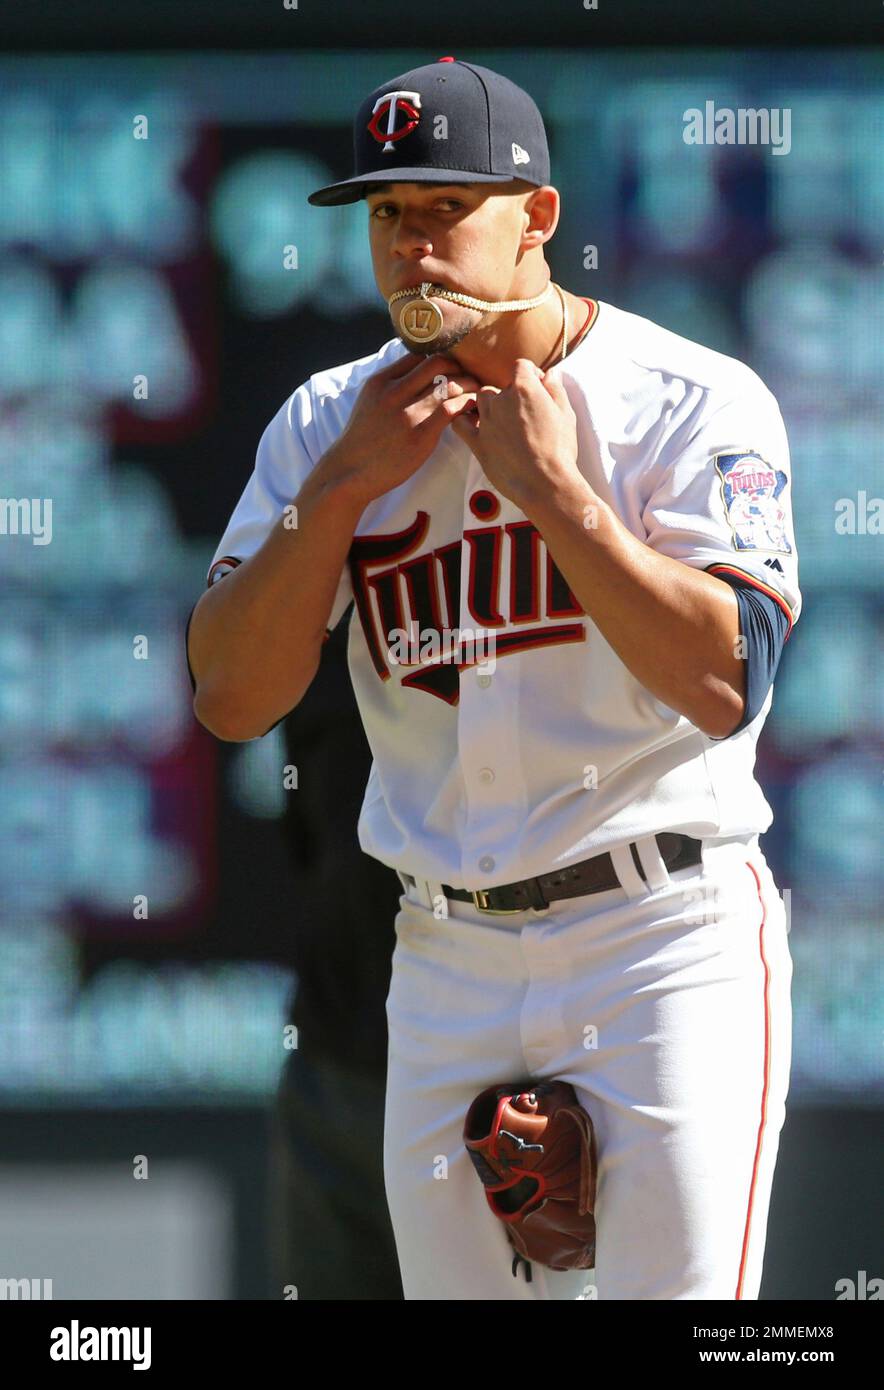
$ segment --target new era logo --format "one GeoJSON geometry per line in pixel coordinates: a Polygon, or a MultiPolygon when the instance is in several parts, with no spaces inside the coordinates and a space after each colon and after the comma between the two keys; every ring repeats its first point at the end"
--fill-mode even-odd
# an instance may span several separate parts
{"type": "Polygon", "coordinates": [[[512,142],[512,154],[513,162],[517,165],[530,162],[530,158],[527,152],[517,143],[512,142]]]}

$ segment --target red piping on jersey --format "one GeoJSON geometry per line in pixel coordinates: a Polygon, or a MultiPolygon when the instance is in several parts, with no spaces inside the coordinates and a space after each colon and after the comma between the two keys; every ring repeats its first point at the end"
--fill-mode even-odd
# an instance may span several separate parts
{"type": "Polygon", "coordinates": [[[211,587],[214,573],[221,565],[228,565],[234,568],[238,567],[241,562],[237,557],[230,556],[221,557],[212,564],[208,573],[207,580],[207,587],[211,587]]]}
{"type": "Polygon", "coordinates": [[[792,612],[785,600],[777,591],[754,576],[736,566],[716,563],[708,567],[706,572],[714,575],[726,573],[745,580],[775,601],[780,607],[786,616],[789,624],[784,641],[788,639],[792,631],[793,621],[792,612]]]}
{"type": "Polygon", "coordinates": [[[598,315],[598,303],[590,298],[580,296],[589,307],[590,311],[589,316],[578,337],[571,346],[571,353],[581,343],[595,322],[598,315]]]}
{"type": "Polygon", "coordinates": [[[767,1122],[767,1113],[770,1079],[770,971],[764,949],[764,930],[766,919],[766,910],[759,877],[753,865],[746,861],[755,881],[762,915],[759,933],[759,949],[764,971],[764,1077],[761,1101],[761,1109],[747,1210],[738,1280],[735,1298],[741,1300],[745,1275],[751,1223],[762,1144],[767,1122]]]}

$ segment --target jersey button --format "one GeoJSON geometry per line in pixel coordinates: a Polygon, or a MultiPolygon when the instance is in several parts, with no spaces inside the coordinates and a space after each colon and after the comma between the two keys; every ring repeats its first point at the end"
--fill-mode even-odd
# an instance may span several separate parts
{"type": "Polygon", "coordinates": [[[483,856],[479,861],[479,868],[484,872],[491,872],[495,866],[495,859],[491,856],[483,856]]]}
{"type": "Polygon", "coordinates": [[[491,676],[484,674],[478,675],[477,682],[479,687],[484,689],[491,685],[491,676]]]}
{"type": "Polygon", "coordinates": [[[488,784],[492,783],[495,779],[494,771],[490,768],[481,768],[478,775],[481,782],[488,784]]]}

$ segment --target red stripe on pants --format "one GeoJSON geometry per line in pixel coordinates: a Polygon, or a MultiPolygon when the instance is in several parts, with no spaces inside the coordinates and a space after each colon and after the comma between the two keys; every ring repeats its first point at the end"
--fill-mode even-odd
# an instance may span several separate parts
{"type": "Polygon", "coordinates": [[[741,1300],[744,1280],[759,1162],[766,1123],[770,1076],[770,971],[764,950],[764,930],[766,918],[766,911],[761,889],[761,883],[755,868],[747,860],[747,866],[754,877],[762,913],[759,934],[759,948],[764,971],[764,1078],[761,1102],[761,1108],[742,1248],[736,1299],[741,1300]]]}

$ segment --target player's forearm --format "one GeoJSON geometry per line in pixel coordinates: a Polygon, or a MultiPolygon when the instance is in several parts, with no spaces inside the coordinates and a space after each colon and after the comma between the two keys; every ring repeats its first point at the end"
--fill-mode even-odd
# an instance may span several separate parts
{"type": "Polygon", "coordinates": [[[739,613],[734,591],[720,580],[656,552],[633,536],[582,478],[531,503],[526,513],[542,533],[555,561],[581,605],[636,679],[664,704],[681,713],[712,737],[724,737],[735,729],[743,713],[745,663],[738,655],[739,613]]]}
{"type": "Polygon", "coordinates": [[[193,708],[199,721],[219,738],[234,742],[259,737],[298,703],[314,678],[337,587],[365,500],[343,480],[333,477],[319,465],[295,498],[297,526],[282,516],[257,552],[203,594],[192,616],[188,648],[196,689],[193,708]]]}

